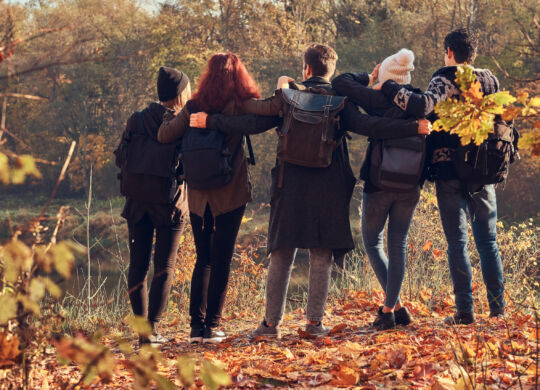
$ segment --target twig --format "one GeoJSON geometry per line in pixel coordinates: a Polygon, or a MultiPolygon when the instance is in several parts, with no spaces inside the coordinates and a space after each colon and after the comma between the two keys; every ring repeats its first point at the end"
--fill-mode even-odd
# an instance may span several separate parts
{"type": "Polygon", "coordinates": [[[87,268],[88,272],[87,276],[88,280],[88,308],[90,312],[91,300],[91,263],[90,232],[90,213],[92,198],[92,165],[90,165],[89,185],[88,196],[88,200],[86,206],[86,233],[87,255],[87,268]]]}
{"type": "Polygon", "coordinates": [[[0,97],[4,97],[5,98],[9,97],[25,99],[32,100],[44,101],[48,101],[49,99],[47,98],[34,95],[15,93],[0,93],[0,97]]]}
{"type": "Polygon", "coordinates": [[[491,60],[492,60],[498,69],[508,78],[514,81],[521,83],[526,83],[535,82],[540,80],[540,77],[539,77],[532,79],[519,79],[515,77],[510,75],[507,70],[503,68],[493,55],[490,55],[491,60]]]}
{"type": "Polygon", "coordinates": [[[15,237],[23,233],[22,232],[27,230],[36,223],[42,220],[52,201],[58,189],[60,184],[63,180],[68,167],[74,152],[76,144],[76,141],[72,141],[69,151],[56,183],[52,191],[50,196],[38,217],[35,218],[21,228],[17,230],[14,236],[15,237]]]}
{"type": "Polygon", "coordinates": [[[77,59],[63,60],[53,61],[49,63],[37,66],[20,71],[10,75],[6,75],[0,76],[0,81],[7,79],[12,76],[17,77],[30,73],[43,70],[55,66],[70,65],[86,63],[91,62],[101,62],[121,60],[126,60],[138,56],[143,56],[149,53],[146,51],[140,51],[132,55],[126,56],[120,56],[112,58],[109,58],[105,56],[97,57],[88,57],[77,59]]]}

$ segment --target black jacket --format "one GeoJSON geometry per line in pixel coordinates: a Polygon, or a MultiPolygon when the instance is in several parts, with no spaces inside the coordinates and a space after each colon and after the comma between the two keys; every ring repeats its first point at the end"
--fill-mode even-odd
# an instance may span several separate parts
{"type": "MultiPolygon", "coordinates": [[[[345,73],[335,78],[332,82],[332,86],[337,93],[348,97],[349,101],[359,106],[370,115],[399,119],[415,119],[413,116],[405,112],[398,107],[380,91],[366,87],[369,83],[369,77],[367,73],[345,73]]],[[[410,136],[418,135],[418,126],[405,126],[401,125],[390,129],[385,132],[374,132],[370,129],[362,128],[356,130],[357,134],[367,135],[371,139],[385,139],[400,138],[410,136]]],[[[360,178],[365,181],[364,192],[374,192],[380,190],[371,183],[369,176],[371,161],[372,145],[370,141],[360,172],[360,178]]],[[[350,122],[353,116],[353,112],[348,112],[352,108],[348,108],[342,115],[343,121],[350,122]]],[[[403,88],[420,94],[422,91],[418,89],[414,89],[411,85],[404,85],[403,88]]],[[[344,128],[351,127],[347,123],[343,123],[344,128]]]]}
{"type": "MultiPolygon", "coordinates": [[[[181,223],[188,215],[187,195],[184,185],[180,185],[178,188],[172,203],[168,204],[144,202],[127,197],[125,205],[121,215],[131,224],[136,223],[147,213],[155,227],[163,227],[181,223]]],[[[150,103],[142,112],[144,127],[148,136],[157,141],[157,136],[158,130],[162,122],[166,108],[158,103],[150,103]]],[[[139,124],[138,113],[133,113],[127,121],[126,128],[122,137],[131,137],[131,133],[139,130],[139,124]]]]}

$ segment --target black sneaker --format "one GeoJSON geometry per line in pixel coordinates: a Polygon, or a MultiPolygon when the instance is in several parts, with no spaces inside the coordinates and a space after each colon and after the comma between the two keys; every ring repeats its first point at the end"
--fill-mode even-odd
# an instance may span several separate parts
{"type": "Polygon", "coordinates": [[[379,330],[386,330],[395,328],[396,324],[394,312],[384,313],[383,312],[383,307],[381,306],[378,311],[377,318],[373,323],[372,325],[379,330]]]}
{"type": "Polygon", "coordinates": [[[458,311],[452,316],[446,317],[444,321],[446,325],[468,325],[474,323],[475,321],[474,313],[472,312],[464,312],[458,311]]]}
{"type": "Polygon", "coordinates": [[[203,337],[202,342],[205,343],[211,343],[215,344],[220,343],[225,340],[227,336],[226,335],[225,333],[214,328],[206,327],[205,328],[203,333],[203,337]]]}
{"type": "Polygon", "coordinates": [[[394,312],[395,320],[396,325],[400,325],[405,326],[409,325],[412,321],[412,317],[410,313],[407,308],[408,307],[402,306],[399,310],[395,310],[394,312]]]}
{"type": "Polygon", "coordinates": [[[203,339],[204,332],[204,328],[192,328],[190,334],[189,342],[193,344],[197,343],[201,343],[203,339]]]}

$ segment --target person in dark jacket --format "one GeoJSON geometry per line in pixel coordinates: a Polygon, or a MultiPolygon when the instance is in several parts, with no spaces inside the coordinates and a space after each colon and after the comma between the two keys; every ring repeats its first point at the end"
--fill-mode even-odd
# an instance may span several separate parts
{"type": "MultiPolygon", "coordinates": [[[[399,295],[405,272],[407,234],[420,194],[420,182],[415,188],[405,192],[398,192],[377,188],[370,179],[371,158],[374,144],[370,141],[361,170],[360,176],[365,182],[363,191],[361,227],[364,247],[374,271],[385,293],[385,304],[379,308],[377,318],[373,325],[382,330],[393,328],[397,325],[408,325],[411,321],[411,316],[399,295]],[[384,250],[383,234],[387,218],[388,220],[388,258],[384,250]]],[[[391,78],[409,90],[422,92],[410,86],[414,55],[410,50],[404,49],[387,58],[377,66],[372,74],[362,73],[358,74],[348,73],[336,77],[332,82],[332,86],[338,94],[346,96],[370,115],[408,119],[413,117],[397,107],[380,91],[368,88],[368,85],[378,78],[381,83],[391,78]]],[[[400,128],[396,128],[391,138],[401,138],[405,136],[400,128]]],[[[377,134],[370,139],[386,139],[377,134]]],[[[423,135],[429,134],[430,129],[425,129],[423,135]]]]}
{"type": "MultiPolygon", "coordinates": [[[[191,223],[197,254],[197,259],[191,280],[190,303],[191,329],[190,342],[219,343],[226,338],[225,333],[218,329],[225,300],[231,264],[237,236],[247,204],[251,199],[251,184],[249,180],[247,159],[243,149],[244,138],[242,134],[226,136],[227,149],[231,152],[232,177],[230,183],[216,189],[200,190],[192,188],[188,185],[188,199],[191,223]]],[[[167,115],[159,130],[158,140],[165,143],[174,142],[182,138],[189,127],[189,113],[205,110],[217,113],[233,114],[244,113],[242,105],[245,100],[260,97],[257,85],[239,58],[231,53],[220,53],[212,56],[200,80],[198,89],[193,98],[177,115],[167,115]]]]}
{"type": "MultiPolygon", "coordinates": [[[[459,142],[459,136],[440,131],[432,133],[428,138],[428,155],[430,162],[428,178],[435,181],[439,211],[448,246],[448,258],[453,285],[457,310],[454,316],[445,319],[446,324],[470,324],[474,322],[472,286],[472,270],[467,248],[468,242],[467,211],[471,214],[471,225],[474,238],[480,258],[482,272],[486,288],[491,317],[497,317],[503,314],[505,306],[502,262],[498,248],[496,227],[497,219],[496,195],[494,185],[475,186],[459,180],[453,164],[454,153],[459,142]]],[[[460,97],[460,89],[455,80],[457,66],[465,64],[473,65],[477,51],[477,41],[472,32],[466,29],[459,29],[448,34],[444,40],[445,51],[444,60],[446,66],[436,71],[433,75],[425,93],[418,93],[409,90],[390,80],[382,84],[382,92],[399,107],[414,116],[436,119],[433,111],[436,104],[449,98],[460,97]]],[[[481,90],[485,95],[499,92],[499,82],[490,70],[483,69],[475,69],[476,80],[481,84],[481,90]]]]}
{"type": "MultiPolygon", "coordinates": [[[[268,250],[270,257],[266,291],[266,310],[264,320],[252,334],[256,337],[280,337],[281,333],[279,328],[284,312],[289,281],[297,248],[310,249],[310,262],[306,332],[316,336],[326,334],[330,331],[322,323],[330,281],[332,258],[340,258],[354,247],[350,226],[349,207],[356,179],[353,174],[343,141],[333,153],[331,164],[325,168],[310,168],[278,161],[271,172],[271,211],[268,232],[268,250]],[[281,175],[282,185],[277,185],[281,175]]],[[[279,114],[282,110],[282,100],[276,95],[264,100],[249,100],[243,103],[244,111],[259,115],[229,117],[202,113],[191,115],[191,126],[216,129],[229,134],[251,134],[263,132],[280,124],[279,114]]],[[[331,91],[330,78],[335,70],[337,55],[333,49],[325,45],[313,44],[304,51],[303,83],[290,85],[299,89],[312,87],[331,91]]],[[[417,133],[418,122],[369,117],[352,107],[346,129],[369,128],[370,133],[388,132],[390,128],[399,128],[406,132],[417,133]]],[[[282,77],[277,85],[287,84],[290,78],[282,77]]]]}
{"type": "MultiPolygon", "coordinates": [[[[154,201],[145,201],[128,196],[121,215],[128,221],[130,258],[128,277],[129,297],[134,315],[146,317],[152,326],[154,332],[149,338],[141,337],[140,343],[162,344],[168,341],[158,333],[156,326],[160,320],[167,306],[180,239],[187,223],[187,195],[184,185],[180,184],[177,188],[172,202],[166,203],[154,201]],[[147,293],[147,285],[146,280],[151,258],[154,232],[156,237],[154,251],[154,272],[149,295],[147,293]]],[[[187,75],[173,68],[160,67],[157,80],[157,90],[160,103],[152,103],[139,114],[135,113],[129,118],[122,138],[128,142],[134,133],[143,131],[145,135],[157,141],[158,130],[167,110],[177,110],[184,106],[191,94],[190,83],[187,75]]]]}

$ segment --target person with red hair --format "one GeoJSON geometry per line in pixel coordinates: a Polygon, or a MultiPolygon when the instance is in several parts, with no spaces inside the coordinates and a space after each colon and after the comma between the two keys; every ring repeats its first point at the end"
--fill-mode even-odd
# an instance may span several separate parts
{"type": "MultiPolygon", "coordinates": [[[[190,342],[217,343],[225,339],[225,334],[217,329],[219,324],[228,285],[230,266],[237,236],[247,203],[251,200],[251,186],[248,176],[248,163],[243,148],[244,137],[240,135],[226,136],[226,143],[231,155],[232,178],[229,183],[216,189],[200,190],[188,187],[188,202],[190,213],[190,218],[197,254],[197,258],[191,281],[190,308],[191,324],[190,342]]],[[[260,93],[255,82],[240,59],[233,53],[219,53],[211,57],[203,74],[200,79],[198,89],[191,99],[179,113],[168,112],[158,132],[158,141],[166,143],[178,141],[189,128],[189,117],[191,113],[202,111],[232,115],[242,113],[241,107],[244,101],[251,98],[260,98],[260,93]]]]}

